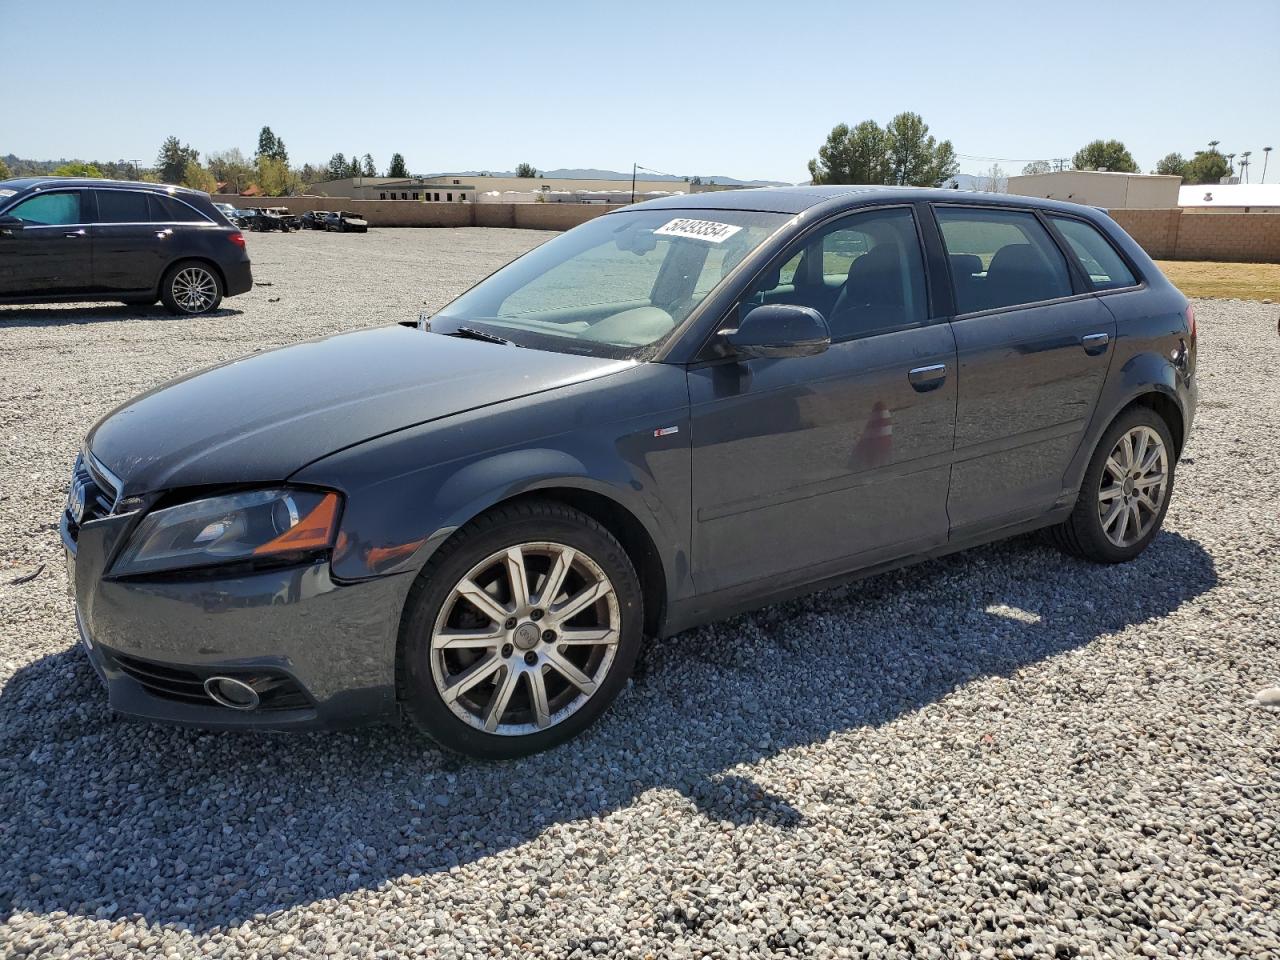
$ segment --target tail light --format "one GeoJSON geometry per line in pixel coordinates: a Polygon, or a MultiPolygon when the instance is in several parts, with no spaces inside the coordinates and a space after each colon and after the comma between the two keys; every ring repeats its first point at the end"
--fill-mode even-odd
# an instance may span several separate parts
{"type": "Polygon", "coordinates": [[[244,237],[242,233],[237,231],[229,235],[228,238],[230,242],[242,248],[246,245],[244,237]]]}

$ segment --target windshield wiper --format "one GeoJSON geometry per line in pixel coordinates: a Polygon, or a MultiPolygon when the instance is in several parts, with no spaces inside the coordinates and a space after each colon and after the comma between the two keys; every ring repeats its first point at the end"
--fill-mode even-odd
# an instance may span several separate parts
{"type": "Polygon", "coordinates": [[[468,326],[459,326],[448,335],[458,337],[469,338],[504,345],[515,345],[512,341],[501,336],[468,326]]]}

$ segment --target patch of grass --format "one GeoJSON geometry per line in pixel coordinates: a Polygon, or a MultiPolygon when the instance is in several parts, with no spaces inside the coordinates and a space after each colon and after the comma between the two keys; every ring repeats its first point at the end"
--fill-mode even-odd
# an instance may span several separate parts
{"type": "Polygon", "coordinates": [[[1188,261],[1157,261],[1158,266],[1170,281],[1189,297],[1231,298],[1280,301],[1280,264],[1188,261]]]}

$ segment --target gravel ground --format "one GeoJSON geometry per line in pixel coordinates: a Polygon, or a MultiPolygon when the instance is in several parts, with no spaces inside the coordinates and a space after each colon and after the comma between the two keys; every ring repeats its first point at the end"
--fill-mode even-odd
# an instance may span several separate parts
{"type": "Polygon", "coordinates": [[[417,314],[548,235],[500,230],[398,230],[359,235],[252,236],[258,288],[214,317],[186,321],[122,306],[0,310],[0,954],[36,956],[657,956],[967,957],[1280,955],[1280,713],[1254,698],[1280,682],[1280,416],[1275,305],[1200,301],[1202,404],[1163,534],[1138,562],[1107,569],[1068,559],[1031,537],[983,548],[683,634],[647,650],[632,688],[588,736],[548,754],[503,766],[452,760],[397,729],[334,735],[208,734],[113,721],[96,678],[75,644],[55,528],[71,458],[84,429],[110,405],[169,376],[269,345],[417,314]],[[9,584],[45,564],[33,581],[9,584]]]}

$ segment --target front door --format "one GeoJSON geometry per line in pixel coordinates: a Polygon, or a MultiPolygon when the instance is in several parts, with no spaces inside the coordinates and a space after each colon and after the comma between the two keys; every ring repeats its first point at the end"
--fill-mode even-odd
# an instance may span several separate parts
{"type": "Polygon", "coordinates": [[[1093,414],[1109,365],[1117,329],[1113,316],[1084,285],[1034,212],[938,204],[935,211],[948,256],[957,313],[952,322],[957,347],[959,388],[955,458],[948,505],[955,538],[1041,516],[1063,496],[1063,477],[1093,414]]]}
{"type": "Polygon", "coordinates": [[[821,309],[832,329],[833,343],[825,353],[811,357],[722,361],[691,367],[689,374],[692,430],[695,582],[701,593],[754,584],[756,590],[785,587],[943,543],[947,535],[946,502],[956,403],[955,346],[948,323],[931,323],[923,263],[915,219],[909,207],[875,209],[843,218],[790,250],[744,296],[740,311],[764,302],[795,302],[821,309]],[[800,283],[794,274],[812,270],[800,283]]]}
{"type": "Polygon", "coordinates": [[[4,212],[23,221],[20,227],[0,228],[0,297],[44,297],[73,296],[90,289],[92,280],[92,243],[81,212],[82,192],[78,190],[44,192],[20,202],[4,212]]]}

